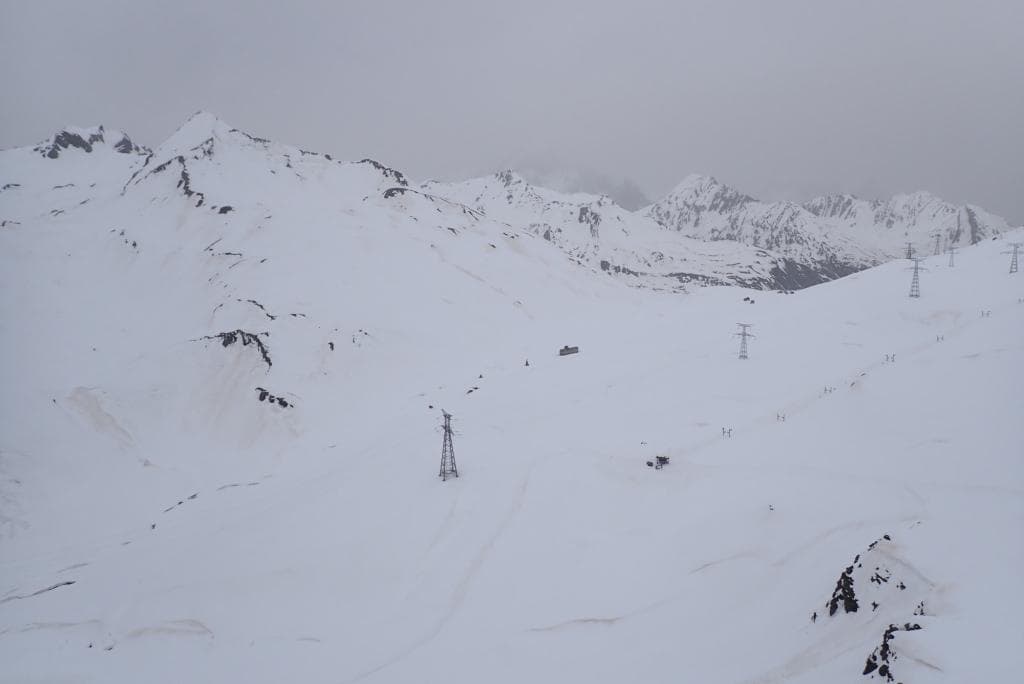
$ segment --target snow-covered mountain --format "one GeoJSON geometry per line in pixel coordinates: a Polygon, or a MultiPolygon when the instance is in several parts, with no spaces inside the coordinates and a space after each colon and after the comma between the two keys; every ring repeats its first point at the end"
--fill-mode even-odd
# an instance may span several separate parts
{"type": "Polygon", "coordinates": [[[905,263],[891,263],[790,295],[729,286],[669,292],[667,277],[601,270],[600,261],[648,259],[628,238],[662,240],[672,269],[689,258],[705,273],[740,278],[757,263],[730,265],[725,256],[757,257],[757,250],[729,241],[702,246],[593,196],[559,197],[507,175],[455,184],[417,184],[375,161],[345,162],[255,137],[200,114],[155,149],[116,150],[119,134],[60,148],[56,159],[30,147],[0,152],[0,523],[0,682],[56,681],[115,682],[513,682],[564,679],[598,682],[1012,682],[1019,670],[1024,469],[1020,456],[1018,374],[1024,359],[1024,280],[1007,273],[1009,242],[1024,239],[1020,230],[964,248],[951,269],[943,257],[926,259],[920,298],[908,299],[905,263]],[[458,479],[439,480],[440,409],[454,413],[458,479]],[[736,359],[736,322],[754,324],[749,360],[736,359]]]}
{"type": "MultiPolygon", "coordinates": [[[[896,197],[884,204],[841,195],[818,198],[801,206],[789,202],[763,203],[705,176],[691,175],[659,202],[638,211],[626,211],[606,196],[561,192],[529,183],[519,174],[509,170],[485,177],[451,183],[428,182],[414,188],[397,170],[385,178],[382,194],[392,187],[475,220],[495,221],[512,230],[529,232],[553,243],[581,265],[597,269],[636,286],[679,291],[689,284],[708,285],[734,284],[752,288],[793,290],[824,282],[904,255],[907,241],[921,254],[938,244],[942,248],[974,243],[1007,230],[1007,222],[974,206],[954,207],[925,193],[896,197]]],[[[26,211],[63,212],[103,197],[116,185],[123,191],[140,179],[174,166],[184,192],[192,193],[187,168],[190,158],[211,153],[203,147],[214,144],[210,131],[218,126],[241,141],[267,146],[272,143],[217,122],[212,115],[200,113],[154,152],[139,146],[119,130],[67,128],[37,146],[4,151],[5,183],[4,222],[21,221],[26,211]],[[51,181],[56,169],[60,169],[58,182],[51,181]]],[[[272,159],[248,158],[231,172],[262,177],[283,163],[290,170],[292,158],[324,156],[290,147],[272,159]]]]}
{"type": "Polygon", "coordinates": [[[753,288],[774,289],[799,288],[807,284],[800,269],[779,254],[734,242],[715,242],[690,238],[666,231],[644,215],[624,210],[607,197],[582,193],[564,193],[533,185],[516,172],[508,170],[493,175],[455,183],[428,182],[421,187],[425,192],[448,198],[515,229],[530,232],[559,247],[573,259],[619,277],[632,284],[665,289],[678,289],[689,282],[704,285],[738,284],[753,288]]]}
{"type": "Polygon", "coordinates": [[[955,206],[925,191],[917,193],[897,195],[885,202],[864,200],[848,195],[829,195],[813,199],[803,205],[806,210],[823,219],[828,219],[860,233],[867,233],[888,249],[887,254],[904,253],[907,242],[911,242],[917,254],[932,254],[938,237],[939,252],[951,246],[960,246],[974,244],[1008,229],[1007,221],[973,205],[955,206]]]}
{"type": "Polygon", "coordinates": [[[948,247],[962,247],[1002,233],[1009,229],[1005,220],[971,205],[957,207],[924,192],[896,196],[886,202],[862,200],[849,195],[832,195],[816,198],[802,205],[790,202],[763,202],[741,193],[708,176],[690,175],[664,198],[645,209],[645,213],[664,227],[699,239],[736,241],[782,254],[828,279],[837,277],[904,256],[909,242],[916,255],[944,252],[948,247]]]}

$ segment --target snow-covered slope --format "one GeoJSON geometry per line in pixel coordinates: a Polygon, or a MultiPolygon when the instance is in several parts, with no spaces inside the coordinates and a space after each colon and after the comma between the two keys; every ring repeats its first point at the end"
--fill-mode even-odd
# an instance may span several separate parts
{"type": "Polygon", "coordinates": [[[120,191],[123,180],[141,163],[148,151],[133,143],[125,133],[98,127],[85,129],[70,127],[58,132],[49,139],[34,146],[0,151],[0,228],[47,216],[57,216],[120,191]]]}
{"type": "MultiPolygon", "coordinates": [[[[0,216],[21,216],[0,234],[0,640],[0,681],[181,682],[634,681],[657,682],[871,682],[891,671],[903,682],[1013,681],[1019,667],[1024,476],[1017,419],[1024,346],[1024,280],[1007,274],[1007,241],[1024,238],[1019,230],[962,250],[953,269],[944,258],[926,259],[919,300],[907,298],[910,274],[897,262],[790,295],[730,287],[692,288],[688,295],[635,288],[566,256],[563,248],[371,161],[347,163],[254,138],[206,115],[195,117],[150,156],[128,155],[91,181],[112,190],[61,213],[2,192],[0,216]],[[440,408],[455,414],[458,479],[438,480],[440,408]],[[735,359],[737,321],[754,323],[750,360],[735,359]],[[646,466],[659,454],[671,460],[663,470],[646,466]]],[[[2,176],[51,187],[96,148],[65,150],[51,165],[29,168],[0,154],[2,176]]]]}
{"type": "Polygon", "coordinates": [[[708,176],[690,175],[666,196],[646,209],[645,213],[664,227],[694,237],[710,240],[732,240],[777,252],[830,279],[904,256],[908,241],[916,254],[932,254],[937,244],[940,253],[951,247],[962,247],[1005,232],[1009,227],[1003,219],[971,205],[957,207],[924,192],[896,196],[886,202],[862,200],[849,195],[830,195],[814,199],[802,205],[789,202],[766,203],[740,193],[708,176]]]}

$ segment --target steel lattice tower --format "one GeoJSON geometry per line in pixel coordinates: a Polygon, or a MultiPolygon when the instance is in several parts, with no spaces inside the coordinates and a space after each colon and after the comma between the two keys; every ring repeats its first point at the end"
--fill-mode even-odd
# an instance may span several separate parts
{"type": "Polygon", "coordinates": [[[1011,254],[1011,261],[1009,273],[1012,274],[1018,272],[1018,254],[1020,248],[1024,243],[1016,242],[1010,243],[1013,251],[1002,252],[1005,254],[1011,254]]]}
{"type": "Polygon", "coordinates": [[[912,280],[909,297],[914,298],[920,298],[920,283],[919,272],[926,269],[920,266],[921,258],[913,258],[914,263],[912,280]]]}
{"type": "Polygon", "coordinates": [[[455,460],[452,435],[451,419],[452,415],[442,410],[444,420],[443,433],[444,433],[440,468],[439,475],[444,482],[451,475],[458,477],[458,472],[455,460]]]}
{"type": "Polygon", "coordinates": [[[941,232],[936,232],[932,235],[934,235],[936,241],[935,243],[934,256],[937,256],[941,254],[940,248],[941,232]]]}
{"type": "Polygon", "coordinates": [[[734,335],[741,337],[741,340],[739,354],[739,359],[748,359],[748,339],[756,336],[749,333],[748,328],[752,327],[753,324],[739,323],[737,324],[742,330],[734,335]]]}
{"type": "Polygon", "coordinates": [[[913,258],[914,251],[913,246],[911,242],[907,242],[906,247],[906,257],[908,260],[913,258]]]}

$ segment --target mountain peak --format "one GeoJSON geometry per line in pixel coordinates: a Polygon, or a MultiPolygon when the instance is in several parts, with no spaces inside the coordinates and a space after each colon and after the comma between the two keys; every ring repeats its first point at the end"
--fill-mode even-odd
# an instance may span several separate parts
{"type": "Polygon", "coordinates": [[[720,211],[725,211],[737,206],[756,201],[752,197],[745,195],[722,183],[712,176],[694,173],[687,176],[661,200],[655,206],[675,205],[720,211]]]}
{"type": "Polygon", "coordinates": [[[511,187],[512,185],[529,184],[523,176],[515,170],[510,169],[506,169],[493,174],[505,187],[511,187]]]}
{"type": "Polygon", "coordinates": [[[235,130],[226,123],[211,113],[204,111],[198,111],[193,114],[163,143],[158,148],[161,156],[179,154],[185,151],[190,150],[212,138],[221,138],[235,130]]]}

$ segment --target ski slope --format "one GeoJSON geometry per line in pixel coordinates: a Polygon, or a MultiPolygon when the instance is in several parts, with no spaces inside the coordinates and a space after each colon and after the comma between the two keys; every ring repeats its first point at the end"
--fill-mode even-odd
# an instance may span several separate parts
{"type": "Polygon", "coordinates": [[[133,158],[113,190],[65,213],[22,210],[20,224],[0,230],[0,488],[0,681],[151,682],[507,682],[536,681],[867,682],[885,678],[861,674],[890,624],[921,627],[893,635],[891,670],[903,682],[1012,681],[1020,670],[1024,502],[1020,388],[1024,363],[1024,279],[1007,273],[1007,243],[1024,238],[1020,229],[961,251],[952,269],[944,256],[925,260],[920,299],[909,299],[906,262],[891,263],[793,294],[714,286],[683,294],[635,289],[572,261],[552,243],[451,202],[396,188],[395,171],[247,141],[209,121],[193,121],[145,161],[133,158]],[[439,481],[440,409],[454,413],[458,480],[439,481]],[[827,604],[848,566],[860,608],[829,616],[827,604]],[[736,322],[753,323],[749,360],[737,360],[736,322]],[[251,343],[216,336],[239,330],[258,337],[270,361],[251,343]],[[181,169],[204,201],[182,192],[181,169]],[[671,458],[661,471],[644,465],[658,454],[671,458]],[[579,355],[558,357],[564,344],[580,346],[579,355]]]}

